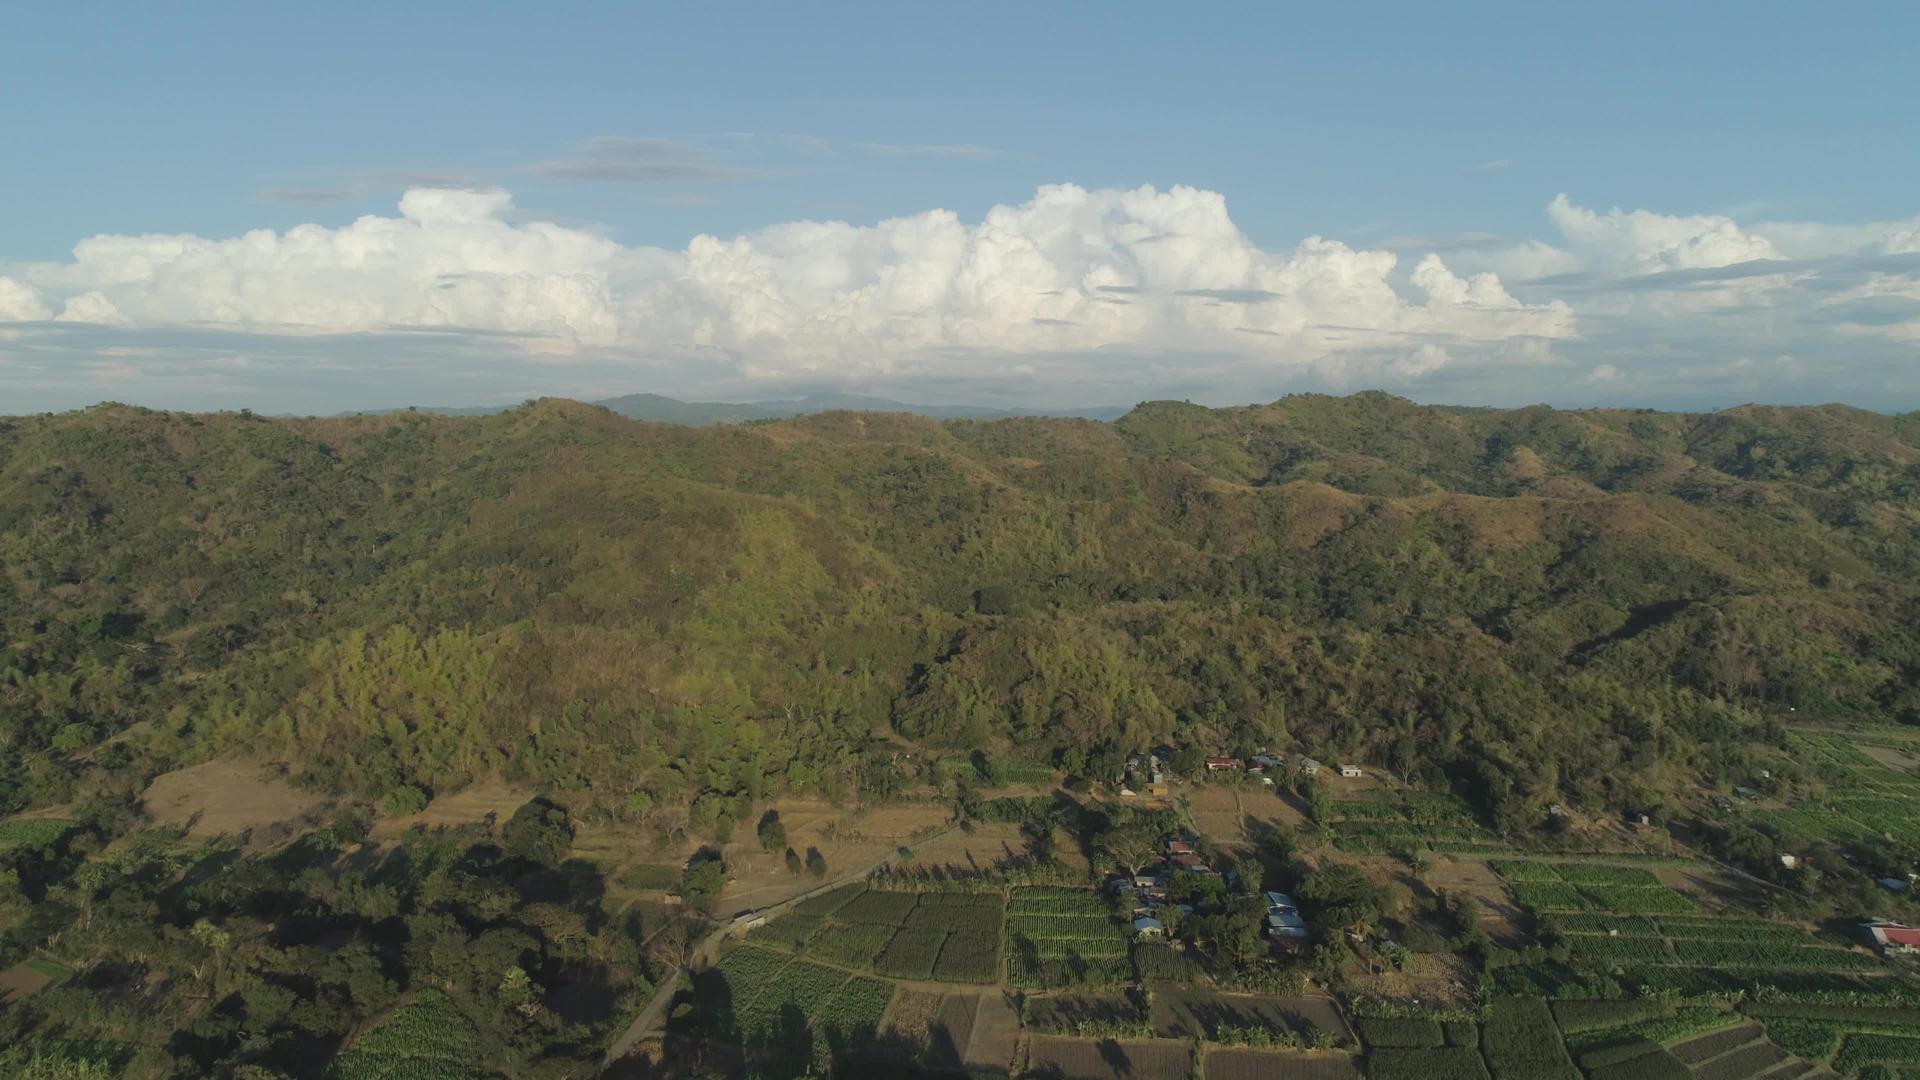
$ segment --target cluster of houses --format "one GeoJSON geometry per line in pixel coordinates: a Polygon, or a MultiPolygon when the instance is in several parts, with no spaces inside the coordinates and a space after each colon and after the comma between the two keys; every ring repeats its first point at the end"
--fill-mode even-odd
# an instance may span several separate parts
{"type": "Polygon", "coordinates": [[[1120,794],[1125,797],[1132,797],[1140,794],[1132,788],[1140,777],[1145,777],[1144,785],[1147,796],[1164,799],[1169,793],[1169,787],[1165,771],[1171,752],[1159,750],[1148,756],[1134,755],[1128,759],[1128,782],[1121,787],[1120,794]]]}
{"type": "MultiPolygon", "coordinates": [[[[1113,878],[1108,885],[1115,893],[1131,903],[1133,937],[1139,940],[1164,940],[1168,935],[1167,927],[1158,915],[1169,903],[1167,883],[1175,872],[1211,875],[1219,874],[1199,852],[1191,840],[1175,839],[1166,842],[1162,861],[1155,871],[1113,878]]],[[[1294,899],[1285,893],[1268,892],[1263,895],[1267,908],[1265,930],[1266,938],[1276,947],[1291,948],[1309,941],[1310,933],[1294,899]]],[[[1194,914],[1193,906],[1174,903],[1173,908],[1185,917],[1194,914]]],[[[1235,885],[1232,871],[1222,876],[1229,886],[1235,885]]]]}
{"type": "MultiPolygon", "coordinates": [[[[1138,940],[1158,940],[1166,937],[1166,926],[1155,914],[1168,904],[1167,885],[1173,873],[1178,872],[1211,875],[1218,873],[1197,850],[1191,840],[1175,839],[1166,842],[1162,861],[1156,872],[1144,872],[1131,878],[1119,877],[1111,880],[1110,886],[1117,894],[1132,901],[1133,933],[1138,940]]],[[[1179,904],[1173,906],[1183,915],[1194,914],[1191,905],[1179,904]]]]}
{"type": "MultiPolygon", "coordinates": [[[[1169,792],[1166,770],[1172,751],[1160,749],[1147,756],[1136,755],[1128,759],[1128,781],[1120,789],[1121,796],[1132,797],[1140,794],[1136,787],[1144,777],[1145,794],[1151,797],[1166,797],[1169,792]]],[[[1208,773],[1242,773],[1268,786],[1275,785],[1274,775],[1288,769],[1287,757],[1261,753],[1248,760],[1230,756],[1210,756],[1204,759],[1208,773]]],[[[1302,777],[1317,778],[1326,767],[1307,754],[1293,755],[1291,765],[1302,777]]],[[[1359,778],[1365,775],[1362,767],[1349,763],[1337,765],[1338,774],[1345,778],[1359,778]]]]}

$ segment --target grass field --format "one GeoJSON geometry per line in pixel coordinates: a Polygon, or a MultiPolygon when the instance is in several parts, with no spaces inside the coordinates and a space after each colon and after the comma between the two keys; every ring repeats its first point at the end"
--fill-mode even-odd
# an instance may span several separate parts
{"type": "Polygon", "coordinates": [[[51,846],[59,841],[75,825],[73,821],[45,818],[0,820],[0,852],[22,849],[37,850],[51,846]]]}

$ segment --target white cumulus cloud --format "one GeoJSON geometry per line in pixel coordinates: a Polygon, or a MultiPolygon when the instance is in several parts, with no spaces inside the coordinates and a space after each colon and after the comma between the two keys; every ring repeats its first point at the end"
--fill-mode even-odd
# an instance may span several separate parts
{"type": "Polygon", "coordinates": [[[1122,348],[1221,351],[1283,368],[1337,370],[1419,335],[1397,367],[1415,375],[1440,370],[1465,351],[1513,340],[1574,337],[1574,314],[1560,302],[1521,303],[1489,272],[1460,277],[1430,254],[1411,273],[1412,296],[1394,287],[1397,255],[1313,237],[1278,252],[1257,248],[1232,222],[1221,194],[1190,188],[1105,190],[1044,186],[1025,204],[996,206],[975,224],[942,209],[867,225],[806,220],[730,238],[698,235],[682,250],[623,246],[598,234],[544,222],[516,223],[507,192],[416,188],[404,194],[396,217],[368,215],[340,227],[309,225],[218,240],[191,236],[97,236],[78,243],[71,262],[23,265],[0,291],[0,314],[39,319],[57,301],[61,319],[110,325],[223,327],[286,334],[431,327],[520,335],[523,348],[557,358],[583,351],[722,355],[750,376],[897,371],[961,349],[997,357],[1122,348]]]}

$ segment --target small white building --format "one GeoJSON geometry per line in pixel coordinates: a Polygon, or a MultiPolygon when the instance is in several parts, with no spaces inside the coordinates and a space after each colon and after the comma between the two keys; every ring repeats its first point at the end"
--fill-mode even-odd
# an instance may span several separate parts
{"type": "Polygon", "coordinates": [[[1352,764],[1348,764],[1342,763],[1339,768],[1340,774],[1343,778],[1359,778],[1364,776],[1364,772],[1360,766],[1352,764]]]}

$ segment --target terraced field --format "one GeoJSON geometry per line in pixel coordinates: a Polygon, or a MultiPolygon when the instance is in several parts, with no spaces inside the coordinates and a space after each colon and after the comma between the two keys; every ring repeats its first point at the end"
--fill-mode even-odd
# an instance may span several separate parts
{"type": "Polygon", "coordinates": [[[809,901],[754,933],[756,942],[789,949],[822,962],[904,980],[992,984],[1001,978],[1005,901],[999,893],[918,893],[871,890],[856,885],[809,901]]]}

